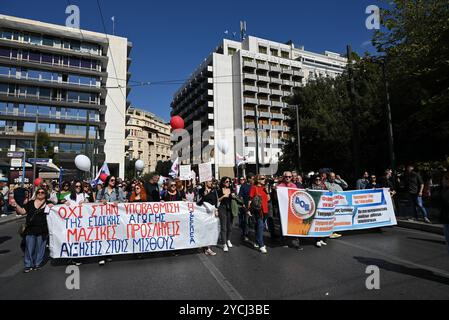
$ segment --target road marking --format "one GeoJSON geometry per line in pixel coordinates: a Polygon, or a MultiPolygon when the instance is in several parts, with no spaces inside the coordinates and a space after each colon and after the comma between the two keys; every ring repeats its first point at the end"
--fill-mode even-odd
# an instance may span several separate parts
{"type": "Polygon", "coordinates": [[[243,296],[239,293],[236,289],[226,278],[211,261],[204,256],[204,254],[198,254],[199,259],[208,270],[222,288],[230,298],[232,300],[244,300],[243,296]]]}
{"type": "Polygon", "coordinates": [[[12,277],[17,274],[22,270],[23,266],[23,261],[19,262],[8,269],[0,274],[0,278],[7,278],[12,277]]]}
{"type": "Polygon", "coordinates": [[[416,263],[413,262],[408,260],[399,258],[385,253],[374,249],[370,249],[366,247],[347,242],[347,241],[338,239],[336,242],[339,243],[355,248],[359,249],[363,251],[367,251],[377,255],[382,256],[391,260],[392,261],[397,262],[429,271],[433,272],[435,274],[449,278],[449,272],[446,271],[441,269],[428,266],[416,263]]]}

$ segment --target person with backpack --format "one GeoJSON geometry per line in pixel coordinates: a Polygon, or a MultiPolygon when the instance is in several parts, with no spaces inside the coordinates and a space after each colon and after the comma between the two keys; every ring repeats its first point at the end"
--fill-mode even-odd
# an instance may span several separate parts
{"type": "Polygon", "coordinates": [[[256,222],[256,242],[254,245],[255,248],[260,250],[261,253],[266,254],[267,252],[266,247],[264,243],[263,235],[265,223],[268,215],[268,202],[270,199],[268,188],[266,186],[266,177],[262,175],[258,175],[255,180],[255,184],[251,187],[250,194],[250,201],[249,203],[250,213],[254,218],[256,222]]]}

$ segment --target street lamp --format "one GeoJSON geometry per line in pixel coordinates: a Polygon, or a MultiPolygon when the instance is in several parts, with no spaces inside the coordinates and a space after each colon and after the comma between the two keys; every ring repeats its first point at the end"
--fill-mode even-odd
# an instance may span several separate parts
{"type": "Polygon", "coordinates": [[[385,103],[385,109],[387,124],[387,129],[389,149],[389,155],[391,168],[394,172],[396,167],[396,162],[394,148],[394,135],[393,130],[391,108],[390,101],[389,84],[387,76],[386,61],[386,56],[381,56],[377,57],[366,58],[366,60],[376,64],[380,64],[382,68],[382,73],[384,85],[386,105],[385,103]]]}

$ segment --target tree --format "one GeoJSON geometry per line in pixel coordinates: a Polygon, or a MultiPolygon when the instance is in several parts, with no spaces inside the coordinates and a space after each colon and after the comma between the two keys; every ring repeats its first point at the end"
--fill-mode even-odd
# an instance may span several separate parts
{"type": "Polygon", "coordinates": [[[382,24],[384,29],[376,33],[373,42],[380,53],[387,57],[387,67],[391,85],[391,100],[397,150],[399,160],[403,162],[417,160],[427,161],[445,159],[449,153],[447,146],[449,145],[449,10],[447,0],[418,0],[414,1],[400,0],[393,0],[391,9],[383,10],[382,24]]]}
{"type": "MultiPolygon", "coordinates": [[[[54,150],[54,146],[48,133],[44,131],[39,131],[37,134],[37,143],[36,154],[37,158],[47,158],[52,159],[53,163],[57,166],[59,164],[59,160],[57,154],[55,154],[54,150]]],[[[34,157],[34,152],[33,155],[34,157]]]]}
{"type": "Polygon", "coordinates": [[[158,161],[156,166],[156,170],[155,171],[159,174],[165,177],[168,177],[171,169],[172,164],[171,161],[158,161]]]}

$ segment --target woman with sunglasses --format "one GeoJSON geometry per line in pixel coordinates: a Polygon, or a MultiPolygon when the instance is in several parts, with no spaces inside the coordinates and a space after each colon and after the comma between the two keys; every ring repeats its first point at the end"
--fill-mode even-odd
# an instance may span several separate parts
{"type": "Polygon", "coordinates": [[[177,185],[175,181],[174,180],[170,180],[167,182],[168,188],[168,189],[164,196],[162,200],[167,202],[180,201],[184,201],[185,199],[182,194],[177,188],[177,185]]]}
{"type": "Polygon", "coordinates": [[[66,196],[67,196],[71,194],[70,187],[70,183],[66,181],[67,182],[63,182],[62,187],[58,195],[58,204],[63,204],[67,201],[65,200],[66,196]]]}
{"type": "Polygon", "coordinates": [[[116,177],[112,176],[108,176],[104,184],[104,186],[97,196],[96,202],[101,202],[104,204],[112,202],[119,203],[123,202],[125,201],[125,197],[122,189],[117,186],[117,182],[116,177]]]}
{"type": "Polygon", "coordinates": [[[132,202],[147,202],[147,196],[144,188],[142,184],[140,183],[139,183],[134,187],[134,191],[131,192],[131,195],[129,201],[132,202]]]}
{"type": "Polygon", "coordinates": [[[48,234],[49,234],[47,222],[47,217],[48,209],[54,205],[52,204],[48,204],[47,199],[47,193],[45,189],[41,187],[38,187],[35,194],[34,200],[31,200],[25,203],[23,207],[13,201],[13,206],[15,208],[18,215],[26,215],[26,227],[24,232],[25,242],[26,242],[24,260],[24,273],[28,273],[33,270],[38,270],[43,266],[48,234]]]}
{"type": "Polygon", "coordinates": [[[267,252],[263,237],[265,222],[268,216],[268,202],[270,199],[268,188],[266,186],[266,180],[265,176],[258,175],[255,180],[255,184],[251,187],[250,194],[250,201],[249,203],[250,213],[256,221],[256,242],[254,245],[255,248],[259,248],[261,253],[266,254],[267,252]],[[256,195],[259,198],[257,202],[260,202],[260,208],[256,204],[255,199],[256,195]]]}
{"type": "MultiPolygon", "coordinates": [[[[204,187],[199,190],[198,198],[199,198],[197,205],[201,206],[205,203],[207,203],[215,207],[214,213],[217,218],[218,216],[218,211],[216,210],[218,203],[218,194],[216,189],[214,188],[213,183],[211,180],[204,182],[204,187]]],[[[209,247],[204,247],[203,250],[204,254],[208,255],[209,256],[214,256],[217,254],[209,247]]]]}
{"type": "Polygon", "coordinates": [[[66,202],[64,203],[69,206],[72,205],[77,205],[90,202],[90,198],[88,193],[84,192],[82,183],[80,181],[76,181],[73,185],[71,193],[65,197],[66,202]]]}
{"type": "Polygon", "coordinates": [[[236,195],[232,192],[231,183],[231,178],[227,177],[223,177],[220,182],[218,193],[218,201],[219,203],[218,210],[220,222],[220,233],[221,243],[223,246],[223,251],[228,252],[233,246],[231,242],[232,228],[233,219],[232,208],[232,197],[236,195]]]}

